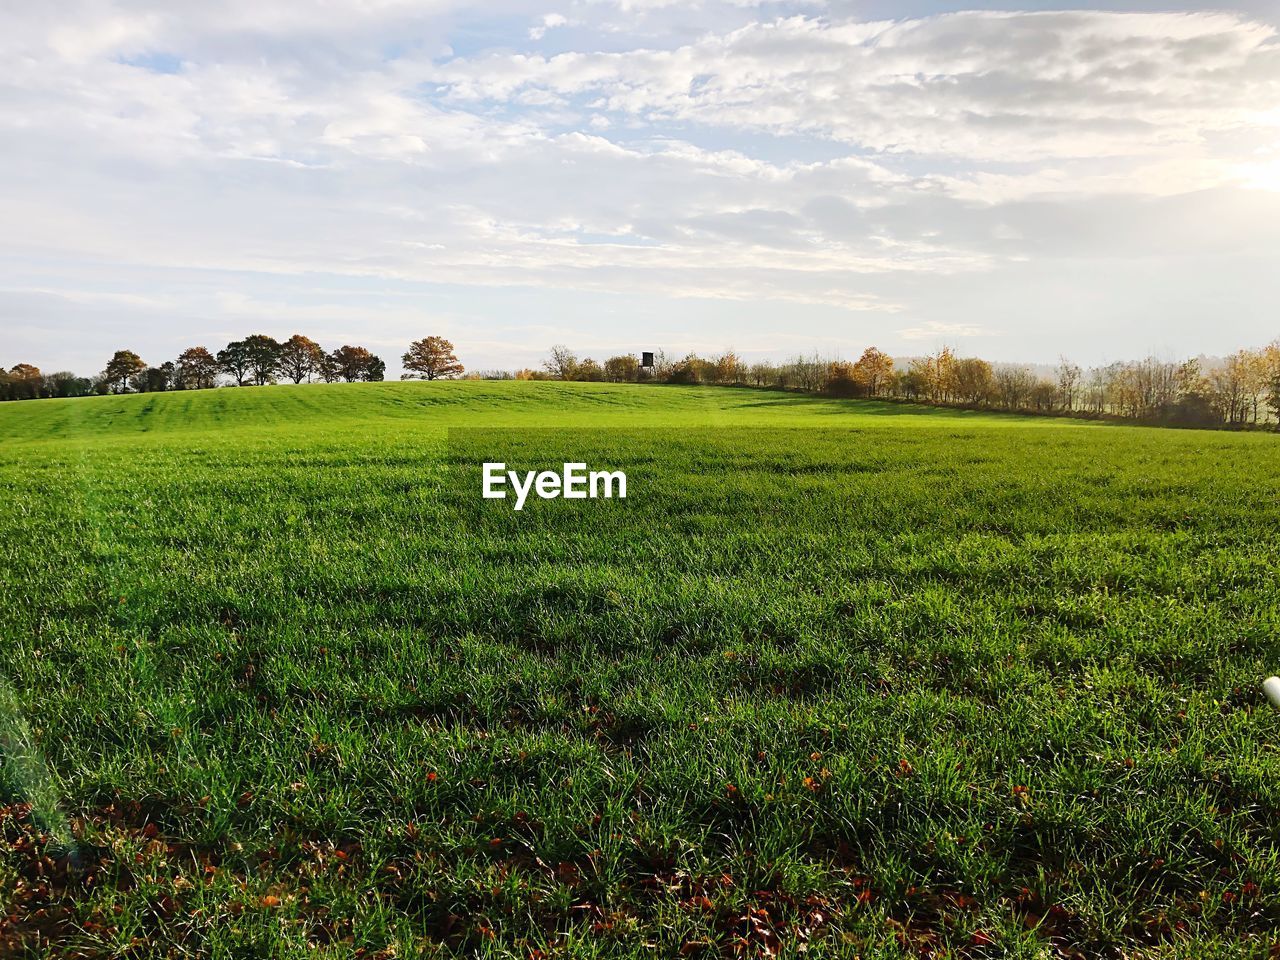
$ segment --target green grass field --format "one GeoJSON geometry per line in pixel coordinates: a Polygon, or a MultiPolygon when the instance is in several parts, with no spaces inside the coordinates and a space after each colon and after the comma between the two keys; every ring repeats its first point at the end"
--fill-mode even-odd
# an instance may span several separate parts
{"type": "Polygon", "coordinates": [[[0,955],[116,957],[667,957],[1266,956],[1280,937],[1280,713],[1265,705],[1258,684],[1280,668],[1280,439],[1271,435],[1110,427],[738,390],[540,383],[448,383],[286,387],[0,405],[0,955]],[[526,470],[573,460],[628,471],[626,501],[533,501],[522,511],[480,497],[480,463],[492,458],[526,470]]]}

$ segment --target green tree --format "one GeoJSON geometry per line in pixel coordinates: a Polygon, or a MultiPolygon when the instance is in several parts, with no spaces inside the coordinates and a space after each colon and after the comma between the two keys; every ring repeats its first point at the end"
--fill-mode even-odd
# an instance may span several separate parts
{"type": "Polygon", "coordinates": [[[294,334],[281,346],[278,360],[280,371],[297,385],[305,378],[310,379],[311,375],[318,372],[323,351],[316,342],[300,334],[294,334]]]}
{"type": "Polygon", "coordinates": [[[134,390],[140,393],[163,392],[171,390],[176,374],[176,365],[170,360],[158,367],[149,367],[133,378],[131,382],[134,390]]]}
{"type": "Polygon", "coordinates": [[[317,366],[317,374],[326,383],[333,383],[341,378],[338,366],[333,354],[329,353],[323,353],[317,366]]]}
{"type": "Polygon", "coordinates": [[[175,388],[182,389],[207,389],[215,386],[220,369],[218,360],[204,346],[195,346],[184,351],[178,356],[175,388]]]}
{"type": "Polygon", "coordinates": [[[78,376],[70,371],[58,371],[44,376],[44,392],[46,396],[62,398],[87,396],[91,392],[92,384],[88,379],[78,376]]]}
{"type": "Polygon", "coordinates": [[[1280,374],[1272,374],[1268,383],[1267,394],[1267,405],[1273,417],[1278,421],[1277,429],[1280,429],[1280,374]]]}
{"type": "Polygon", "coordinates": [[[115,353],[104,371],[104,378],[115,393],[127,393],[131,380],[146,370],[146,364],[136,353],[126,350],[120,350],[115,353]]]}
{"type": "Polygon", "coordinates": [[[430,336],[413,342],[408,351],[402,355],[402,363],[408,373],[404,374],[403,379],[422,378],[430,381],[440,378],[450,378],[462,374],[465,369],[454,353],[454,345],[446,339],[436,336],[430,336]]]}
{"type": "Polygon", "coordinates": [[[348,382],[352,382],[369,379],[369,374],[373,361],[378,359],[365,348],[351,345],[344,345],[334,351],[329,355],[337,376],[348,382]]]}
{"type": "Polygon", "coordinates": [[[261,386],[274,382],[275,376],[279,370],[282,346],[275,339],[263,334],[255,334],[248,337],[243,341],[249,363],[249,373],[256,385],[261,386]]]}
{"type": "Polygon", "coordinates": [[[599,382],[605,380],[605,371],[599,363],[591,358],[584,358],[577,366],[574,372],[573,379],[581,381],[599,382]]]}
{"type": "Polygon", "coordinates": [[[1280,423],[1280,340],[1276,340],[1263,349],[1264,374],[1266,383],[1266,395],[1267,405],[1273,417],[1280,423]]]}
{"type": "Polygon", "coordinates": [[[608,358],[604,365],[605,378],[612,382],[633,382],[639,379],[639,360],[633,355],[622,355],[608,358]]]}
{"type": "Polygon", "coordinates": [[[40,369],[30,364],[20,363],[11,368],[7,376],[9,396],[13,399],[19,400],[40,398],[44,391],[44,379],[40,369]]]}
{"type": "Polygon", "coordinates": [[[674,365],[668,377],[669,382],[681,384],[697,384],[702,383],[714,377],[714,364],[700,358],[695,354],[691,353],[674,365]]]}
{"type": "Polygon", "coordinates": [[[217,362],[222,371],[232,377],[237,386],[243,387],[250,374],[251,361],[246,343],[242,340],[229,343],[225,349],[219,351],[216,356],[217,362]]]}

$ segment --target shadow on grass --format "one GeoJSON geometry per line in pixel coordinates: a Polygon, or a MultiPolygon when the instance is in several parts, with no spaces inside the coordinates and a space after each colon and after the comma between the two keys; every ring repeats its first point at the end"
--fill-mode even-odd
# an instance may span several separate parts
{"type": "Polygon", "coordinates": [[[772,395],[760,399],[742,400],[732,405],[737,408],[786,407],[804,406],[819,413],[838,414],[856,413],[877,416],[935,417],[956,420],[994,420],[1030,423],[1049,422],[1103,424],[1108,422],[1083,418],[958,407],[936,406],[910,401],[893,401],[830,397],[818,395],[785,393],[772,395]]]}

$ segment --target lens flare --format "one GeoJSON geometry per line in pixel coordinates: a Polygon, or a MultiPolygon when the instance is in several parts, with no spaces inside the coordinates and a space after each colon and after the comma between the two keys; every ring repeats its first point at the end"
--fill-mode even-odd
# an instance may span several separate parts
{"type": "Polygon", "coordinates": [[[30,804],[33,816],[50,835],[56,844],[65,849],[73,848],[74,839],[66,818],[59,805],[60,791],[53,775],[38,748],[33,731],[24,716],[16,693],[4,679],[0,679],[0,800],[10,796],[30,804]]]}

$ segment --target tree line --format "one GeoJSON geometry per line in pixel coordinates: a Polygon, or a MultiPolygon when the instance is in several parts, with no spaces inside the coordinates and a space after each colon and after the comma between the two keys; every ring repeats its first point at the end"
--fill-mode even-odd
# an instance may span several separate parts
{"type": "MultiPolygon", "coordinates": [[[[213,388],[222,385],[263,386],[285,380],[296,384],[318,380],[325,382],[383,381],[387,364],[363,346],[345,345],[328,352],[307,336],[296,334],[282,342],[261,333],[230,343],[216,353],[201,345],[185,349],[176,359],[151,366],[132,350],[116,350],[101,373],[89,379],[67,371],[45,374],[31,364],[19,363],[6,372],[0,366],[0,401],[213,388]]],[[[431,336],[414,342],[402,358],[406,371],[402,378],[420,377],[427,379],[454,377],[465,371],[454,354],[453,344],[440,337],[431,336]]]]}
{"type": "MultiPolygon", "coordinates": [[[[901,361],[871,346],[854,361],[813,356],[747,363],[731,351],[705,358],[691,353],[678,360],[658,349],[652,367],[643,367],[635,354],[616,355],[601,362],[555,345],[540,368],[469,374],[475,378],[731,385],[1015,412],[1120,419],[1185,426],[1238,428],[1280,423],[1280,342],[1259,349],[1242,350],[1222,360],[1169,362],[1150,358],[1085,369],[1063,359],[1050,375],[1026,365],[991,362],[977,357],[964,357],[945,347],[932,354],[901,361]]],[[[133,350],[117,350],[101,373],[89,379],[64,370],[49,375],[24,362],[0,373],[0,399],[13,400],[270,384],[280,381],[383,381],[386,364],[366,348],[347,344],[327,353],[311,338],[297,333],[282,343],[257,333],[214,352],[202,346],[187,348],[176,359],[151,367],[133,350]]],[[[404,379],[418,377],[431,380],[464,375],[451,342],[437,335],[414,341],[402,357],[404,379]]]]}
{"type": "Polygon", "coordinates": [[[540,369],[526,369],[507,375],[516,379],[541,379],[748,386],[824,394],[837,397],[870,398],[1012,412],[1122,419],[1167,425],[1236,428],[1280,422],[1280,342],[1257,350],[1242,350],[1220,361],[1191,360],[1172,362],[1150,358],[1085,369],[1063,358],[1050,376],[1028,365],[995,363],[976,357],[963,357],[946,347],[926,356],[900,361],[871,346],[855,361],[800,356],[785,362],[762,361],[748,364],[731,351],[707,359],[690,353],[678,361],[657,350],[652,368],[642,368],[635,355],[614,356],[602,362],[579,357],[568,346],[554,346],[540,369]]]}

